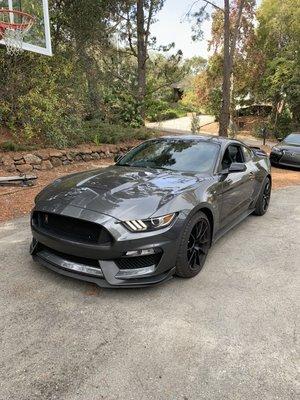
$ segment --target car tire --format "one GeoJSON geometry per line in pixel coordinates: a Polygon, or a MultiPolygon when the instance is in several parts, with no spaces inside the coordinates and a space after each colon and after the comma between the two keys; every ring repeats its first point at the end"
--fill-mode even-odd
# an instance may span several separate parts
{"type": "Polygon", "coordinates": [[[180,277],[187,278],[191,278],[197,275],[203,268],[211,243],[211,234],[212,228],[210,222],[205,213],[200,211],[191,218],[186,225],[183,232],[176,261],[176,269],[175,274],[180,277]]]}
{"type": "Polygon", "coordinates": [[[261,190],[260,194],[256,203],[255,209],[252,214],[259,216],[263,216],[267,211],[269,206],[271,194],[271,181],[269,177],[267,177],[264,182],[261,190]]]}

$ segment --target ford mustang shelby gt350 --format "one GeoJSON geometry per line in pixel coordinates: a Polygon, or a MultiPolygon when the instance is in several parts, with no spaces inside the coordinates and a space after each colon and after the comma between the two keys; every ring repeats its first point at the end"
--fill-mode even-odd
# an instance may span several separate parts
{"type": "Polygon", "coordinates": [[[32,235],[31,255],[41,264],[61,274],[92,282],[105,287],[141,287],[163,282],[175,275],[187,278],[193,277],[199,273],[203,266],[211,245],[226,232],[250,214],[264,215],[268,208],[271,191],[270,163],[266,154],[258,149],[250,148],[239,141],[216,137],[192,136],[165,137],[146,141],[119,158],[115,165],[102,169],[78,173],[57,179],[37,196],[31,218],[32,235]]]}

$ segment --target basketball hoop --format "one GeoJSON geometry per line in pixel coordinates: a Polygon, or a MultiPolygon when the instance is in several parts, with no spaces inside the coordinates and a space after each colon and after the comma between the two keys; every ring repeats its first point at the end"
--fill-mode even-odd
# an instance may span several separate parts
{"type": "Polygon", "coordinates": [[[10,9],[6,9],[2,8],[0,11],[0,39],[3,39],[5,43],[7,50],[8,55],[16,55],[22,52],[23,40],[24,37],[34,24],[35,18],[31,15],[27,13],[21,11],[10,9]]]}

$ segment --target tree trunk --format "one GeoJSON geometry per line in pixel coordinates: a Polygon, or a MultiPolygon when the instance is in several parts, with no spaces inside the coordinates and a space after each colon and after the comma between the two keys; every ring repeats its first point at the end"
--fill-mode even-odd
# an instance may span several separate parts
{"type": "Polygon", "coordinates": [[[145,117],[145,107],[146,83],[146,69],[147,51],[146,34],[145,29],[144,0],[137,0],[137,49],[138,71],[138,89],[137,98],[140,104],[141,110],[141,115],[144,120],[145,117]]]}
{"type": "Polygon", "coordinates": [[[102,103],[101,94],[97,85],[98,79],[98,70],[94,59],[88,53],[86,48],[84,44],[77,43],[77,49],[81,64],[83,68],[84,72],[86,76],[88,93],[89,101],[89,109],[86,111],[90,114],[91,118],[96,118],[100,116],[101,112],[101,107],[102,103]]]}
{"type": "Polygon", "coordinates": [[[222,103],[220,116],[219,127],[219,135],[227,137],[228,135],[228,129],[230,118],[230,78],[231,74],[230,45],[230,9],[229,0],[224,0],[224,51],[223,74],[222,97],[222,103]]]}

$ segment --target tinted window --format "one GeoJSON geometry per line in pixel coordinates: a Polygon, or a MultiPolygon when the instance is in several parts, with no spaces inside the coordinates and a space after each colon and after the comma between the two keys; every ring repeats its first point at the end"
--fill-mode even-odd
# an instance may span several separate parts
{"type": "Polygon", "coordinates": [[[295,144],[300,145],[300,133],[295,133],[288,135],[284,140],[285,143],[290,144],[295,144]]]}
{"type": "Polygon", "coordinates": [[[243,146],[242,145],[242,149],[244,157],[244,161],[247,162],[251,160],[252,160],[252,154],[251,150],[243,146]]]}
{"type": "Polygon", "coordinates": [[[222,162],[222,169],[224,170],[228,169],[233,162],[237,162],[240,163],[244,162],[244,158],[242,152],[241,147],[237,145],[229,145],[225,151],[222,162]]]}
{"type": "Polygon", "coordinates": [[[208,142],[196,140],[185,140],[170,139],[166,140],[155,140],[143,143],[143,144],[132,150],[123,157],[117,165],[125,165],[135,167],[139,167],[165,169],[187,172],[207,172],[212,171],[215,164],[220,147],[216,144],[208,142]]]}

